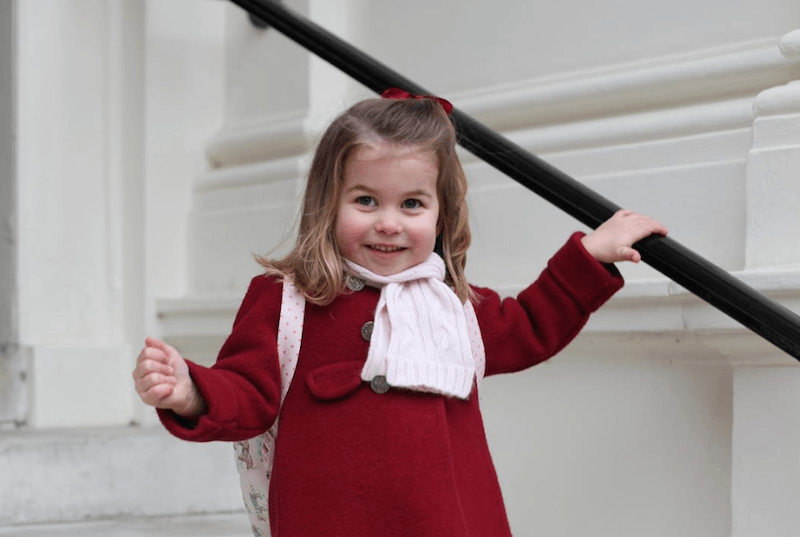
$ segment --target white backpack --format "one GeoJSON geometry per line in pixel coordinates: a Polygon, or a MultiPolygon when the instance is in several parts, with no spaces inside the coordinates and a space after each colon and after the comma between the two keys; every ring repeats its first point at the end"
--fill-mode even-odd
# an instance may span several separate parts
{"type": "MultiPolygon", "coordinates": [[[[278,424],[277,419],[268,431],[249,440],[234,442],[233,445],[243,498],[251,524],[254,537],[270,537],[268,506],[268,496],[278,424]]],[[[281,375],[281,406],[287,393],[296,368],[302,337],[303,320],[305,307],[305,299],[295,286],[288,275],[284,280],[277,342],[281,375]]],[[[473,355],[476,361],[476,379],[479,384],[485,372],[485,352],[475,312],[471,302],[467,302],[466,318],[473,355]]]]}
{"type": "MultiPolygon", "coordinates": [[[[277,419],[268,431],[248,440],[236,442],[233,445],[243,498],[255,537],[270,537],[268,509],[268,495],[278,423],[277,419]]],[[[278,348],[281,376],[281,406],[289,388],[297,363],[302,335],[305,300],[288,276],[284,280],[278,334],[278,348]],[[291,325],[295,329],[286,329],[291,325]]]]}

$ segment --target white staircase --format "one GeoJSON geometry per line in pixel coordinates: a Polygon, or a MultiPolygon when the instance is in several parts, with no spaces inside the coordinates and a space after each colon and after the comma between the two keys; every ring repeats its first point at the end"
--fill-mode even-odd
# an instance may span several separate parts
{"type": "Polygon", "coordinates": [[[249,535],[249,524],[243,509],[231,447],[224,443],[197,444],[176,440],[159,428],[116,427],[110,428],[50,430],[46,431],[5,431],[0,434],[0,536],[78,536],[192,535],[196,536],[249,535]]]}
{"type": "Polygon", "coordinates": [[[246,514],[242,512],[226,514],[173,516],[169,517],[151,517],[127,518],[99,521],[17,526],[0,528],[0,536],[5,537],[175,537],[252,537],[246,514]]]}

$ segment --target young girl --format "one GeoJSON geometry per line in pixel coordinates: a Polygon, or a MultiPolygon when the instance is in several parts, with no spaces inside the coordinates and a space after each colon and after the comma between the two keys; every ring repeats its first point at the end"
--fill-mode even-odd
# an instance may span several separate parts
{"type": "Polygon", "coordinates": [[[593,312],[624,284],[612,262],[641,259],[631,244],[652,233],[667,234],[662,224],[628,211],[620,211],[588,236],[575,232],[550,261],[538,279],[514,300],[468,284],[463,273],[470,234],[465,198],[467,183],[456,153],[456,139],[446,100],[400,93],[401,98],[372,99],[358,103],[333,122],[322,137],[310,170],[298,238],[293,250],[284,260],[260,260],[267,273],[253,279],[215,366],[207,369],[182,358],[174,348],[148,337],[133,374],[137,391],[144,402],[157,408],[162,424],[175,436],[190,441],[241,441],[265,432],[281,413],[269,494],[270,525],[273,537],[348,536],[482,537],[510,536],[502,497],[484,433],[477,393],[481,373],[467,321],[477,317],[485,358],[485,376],[520,371],[551,357],[573,339],[593,312]],[[288,275],[307,300],[298,363],[284,402],[280,404],[281,380],[276,343],[283,282],[288,275]]]}

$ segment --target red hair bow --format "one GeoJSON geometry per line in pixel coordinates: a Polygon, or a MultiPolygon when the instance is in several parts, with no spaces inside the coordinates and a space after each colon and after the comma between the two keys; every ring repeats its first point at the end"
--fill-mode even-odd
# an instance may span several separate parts
{"type": "Polygon", "coordinates": [[[394,87],[386,90],[381,94],[381,98],[394,99],[413,99],[422,100],[427,99],[434,100],[440,104],[448,115],[450,115],[453,109],[453,105],[448,101],[442,98],[431,95],[419,95],[408,92],[399,88],[394,87]]]}

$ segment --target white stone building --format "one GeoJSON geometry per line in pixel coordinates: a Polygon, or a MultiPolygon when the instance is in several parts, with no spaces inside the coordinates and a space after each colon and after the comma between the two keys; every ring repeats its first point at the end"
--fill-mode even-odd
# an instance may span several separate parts
{"type": "MultiPolygon", "coordinates": [[[[0,0],[0,527],[98,518],[228,512],[241,508],[230,447],[181,443],[167,436],[133,391],[130,373],[145,334],[165,337],[190,358],[212,363],[249,281],[259,270],[251,253],[278,253],[289,244],[302,178],[315,138],[332,117],[369,92],[272,30],[256,30],[240,9],[222,0],[0,0]]],[[[668,225],[672,237],[786,306],[800,313],[800,2],[789,0],[492,2],[452,1],[285,0],[291,6],[621,205],[653,216],[668,225]]],[[[800,376],[798,362],[647,267],[626,265],[627,284],[560,356],[525,373],[486,381],[483,402],[487,428],[515,534],[560,536],[796,537],[800,532],[800,376]]],[[[509,294],[529,283],[572,230],[585,228],[466,153],[474,236],[468,271],[471,281],[509,294]]]]}

